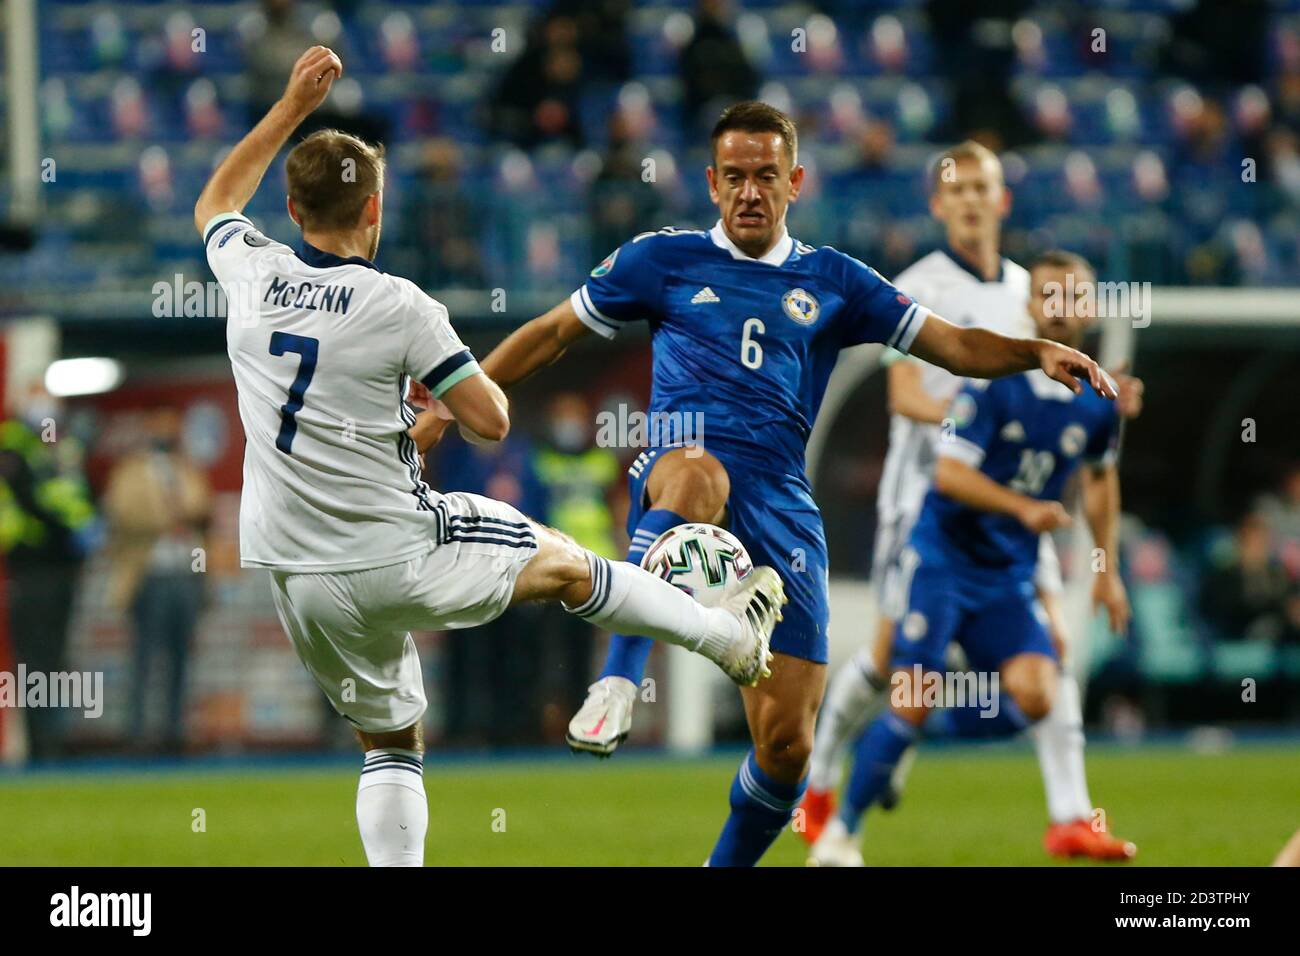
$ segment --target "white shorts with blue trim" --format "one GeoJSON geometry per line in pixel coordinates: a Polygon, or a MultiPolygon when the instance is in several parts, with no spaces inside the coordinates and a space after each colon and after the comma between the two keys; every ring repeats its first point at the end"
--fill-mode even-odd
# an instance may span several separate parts
{"type": "Polygon", "coordinates": [[[318,573],[272,571],[274,600],[282,625],[307,670],[338,712],[364,732],[382,733],[405,729],[420,720],[427,706],[422,669],[410,631],[431,631],[472,627],[493,621],[510,605],[517,576],[539,549],[533,527],[519,510],[503,502],[467,493],[449,493],[435,504],[437,536],[426,553],[400,563],[366,570],[318,573]]]}

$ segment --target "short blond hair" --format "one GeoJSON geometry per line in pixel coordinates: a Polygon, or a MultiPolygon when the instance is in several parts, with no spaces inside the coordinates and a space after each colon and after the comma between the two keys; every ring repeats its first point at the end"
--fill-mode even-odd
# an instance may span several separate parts
{"type": "Polygon", "coordinates": [[[385,165],[383,145],[370,144],[353,135],[334,129],[323,129],[312,134],[291,149],[286,162],[288,193],[304,229],[331,231],[355,227],[368,198],[382,189],[385,165]]]}
{"type": "Polygon", "coordinates": [[[963,160],[973,160],[981,162],[992,162],[1001,173],[1001,162],[992,150],[975,140],[966,140],[940,153],[934,160],[931,167],[930,186],[932,192],[936,190],[943,180],[943,175],[948,168],[955,168],[956,164],[963,160]]]}

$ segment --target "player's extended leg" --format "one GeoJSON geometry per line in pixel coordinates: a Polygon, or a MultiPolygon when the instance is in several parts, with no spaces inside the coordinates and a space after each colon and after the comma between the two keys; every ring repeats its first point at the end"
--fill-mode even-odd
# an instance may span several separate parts
{"type": "Polygon", "coordinates": [[[772,678],[755,687],[742,689],[748,722],[754,744],[734,778],[730,793],[731,813],[707,862],[711,866],[754,866],[789,820],[803,793],[807,762],[812,749],[815,720],[825,687],[826,665],[786,654],[776,653],[772,668],[772,678]]]}
{"type": "MultiPolygon", "coordinates": [[[[636,464],[647,471],[632,478],[634,499],[643,495],[649,505],[636,521],[626,559],[629,564],[638,566],[649,546],[662,534],[676,525],[693,522],[719,523],[723,520],[730,489],[728,474],[719,460],[698,446],[666,450],[653,449],[643,454],[636,464]]],[[[586,700],[569,725],[567,737],[571,749],[608,757],[629,732],[633,704],[653,642],[637,632],[613,634],[601,674],[590,689],[586,700]]],[[[633,507],[638,510],[641,502],[634,500],[633,507]]]]}
{"type": "Polygon", "coordinates": [[[836,670],[829,682],[824,705],[817,721],[812,753],[810,758],[807,790],[800,806],[805,813],[801,835],[810,845],[816,841],[834,809],[834,794],[840,783],[842,764],[846,748],[882,710],[886,703],[886,677],[894,624],[890,618],[880,614],[873,643],[859,649],[850,660],[836,670]]]}
{"type": "Polygon", "coordinates": [[[356,817],[369,866],[422,866],[428,821],[427,801],[423,780],[424,744],[420,722],[401,730],[385,733],[356,732],[365,753],[356,799],[356,817]]]}
{"type": "Polygon", "coordinates": [[[567,610],[602,628],[630,631],[690,649],[718,664],[731,679],[743,685],[753,684],[768,674],[768,641],[785,599],[781,579],[771,567],[758,567],[719,607],[707,608],[668,583],[634,565],[602,559],[559,532],[529,520],[539,548],[517,577],[510,603],[533,600],[561,600],[567,610]]]}
{"type": "MultiPolygon", "coordinates": [[[[1047,716],[1031,728],[1048,804],[1049,823],[1044,836],[1044,848],[1051,855],[1065,858],[1083,856],[1095,859],[1121,861],[1132,859],[1136,854],[1136,844],[1107,833],[1104,817],[1095,815],[1087,783],[1084,754],[1085,746],[1081,692],[1077,681],[1066,665],[1059,672],[1059,683],[1055,701],[1047,716]]],[[[1039,597],[1046,614],[1054,646],[1064,662],[1066,652],[1066,624],[1057,589],[1039,586],[1039,597]]]]}

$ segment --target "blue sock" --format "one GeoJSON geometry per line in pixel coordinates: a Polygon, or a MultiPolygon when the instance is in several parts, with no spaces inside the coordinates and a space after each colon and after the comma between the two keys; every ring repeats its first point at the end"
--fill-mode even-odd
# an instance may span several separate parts
{"type": "Polygon", "coordinates": [[[781,783],[772,779],[757,764],[755,751],[751,748],[739,769],[730,789],[731,813],[708,860],[709,867],[730,867],[754,866],[774,841],[791,817],[806,788],[806,777],[796,784],[781,783]]]}
{"type": "Polygon", "coordinates": [[[983,738],[1011,736],[1028,727],[1030,723],[1009,695],[1004,693],[998,695],[996,715],[988,716],[992,711],[983,709],[978,703],[970,702],[965,705],[945,708],[934,721],[935,728],[939,733],[958,738],[983,738]]]}
{"type": "MultiPolygon", "coordinates": [[[[616,634],[611,637],[605,663],[599,677],[618,676],[623,677],[639,685],[645,670],[646,662],[654,644],[653,639],[641,636],[628,636],[616,634]]],[[[687,523],[687,519],[667,509],[651,509],[643,515],[634,532],[626,559],[630,563],[639,564],[649,546],[662,534],[670,528],[687,523]]]]}
{"type": "Polygon", "coordinates": [[[885,791],[895,768],[903,754],[919,738],[920,730],[888,710],[875,720],[857,742],[852,770],[839,815],[851,833],[856,832],[863,814],[885,791]]]}

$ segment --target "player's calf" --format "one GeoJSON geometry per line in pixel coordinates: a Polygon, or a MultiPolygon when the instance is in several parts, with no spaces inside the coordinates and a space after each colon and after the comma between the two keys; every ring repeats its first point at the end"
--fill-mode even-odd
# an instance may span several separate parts
{"type": "Polygon", "coordinates": [[[358,788],[356,806],[357,821],[368,863],[372,866],[395,866],[418,867],[423,865],[428,818],[427,800],[423,782],[423,758],[424,746],[421,725],[417,724],[391,732],[356,731],[365,752],[358,788]]]}
{"type": "Polygon", "coordinates": [[[725,518],[727,501],[730,495],[730,479],[725,467],[717,458],[700,448],[687,448],[672,449],[662,455],[654,465],[646,484],[646,494],[653,509],[671,511],[691,522],[721,524],[725,518]]]}

